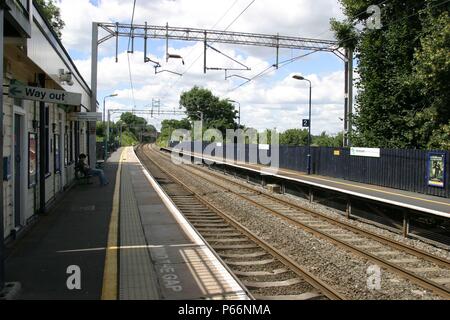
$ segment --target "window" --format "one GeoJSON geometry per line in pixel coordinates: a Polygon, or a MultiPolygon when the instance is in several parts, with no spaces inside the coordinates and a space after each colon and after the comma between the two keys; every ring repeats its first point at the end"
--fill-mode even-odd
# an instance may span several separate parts
{"type": "Polygon", "coordinates": [[[78,159],[80,152],[80,129],[79,122],[76,122],[75,125],[75,158],[78,159]]]}
{"type": "Polygon", "coordinates": [[[64,165],[66,168],[69,164],[69,143],[68,139],[69,135],[67,131],[66,131],[64,135],[64,165]]]}
{"type": "Polygon", "coordinates": [[[70,128],[69,137],[70,141],[69,143],[70,153],[69,155],[70,163],[73,163],[74,161],[74,141],[73,137],[74,127],[74,123],[72,120],[70,123],[70,128]]]}
{"type": "Polygon", "coordinates": [[[45,134],[46,148],[45,167],[45,173],[46,175],[50,174],[50,130],[49,126],[50,120],[49,107],[50,106],[46,105],[45,110],[45,134]]]}
{"type": "Polygon", "coordinates": [[[54,134],[54,172],[56,173],[60,173],[61,171],[61,162],[60,143],[60,135],[58,134],[54,134]]]}

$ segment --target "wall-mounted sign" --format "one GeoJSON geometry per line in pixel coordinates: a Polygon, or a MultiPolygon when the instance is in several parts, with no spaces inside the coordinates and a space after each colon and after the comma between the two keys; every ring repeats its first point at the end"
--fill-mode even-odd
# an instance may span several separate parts
{"type": "Polygon", "coordinates": [[[35,133],[29,133],[28,138],[28,182],[29,188],[30,188],[36,185],[37,181],[37,134],[35,133]]]}
{"type": "Polygon", "coordinates": [[[350,151],[350,155],[353,156],[367,157],[380,158],[381,156],[381,149],[377,148],[351,148],[350,151]]]}
{"type": "Polygon", "coordinates": [[[334,156],[340,156],[340,150],[334,150],[334,156]]]}
{"type": "Polygon", "coordinates": [[[68,92],[61,90],[54,90],[35,87],[21,86],[23,85],[14,84],[10,85],[9,92],[9,97],[43,102],[78,106],[81,105],[82,96],[81,94],[68,92]]]}
{"type": "Polygon", "coordinates": [[[446,169],[445,162],[445,153],[433,152],[428,153],[428,171],[427,169],[428,174],[427,177],[428,185],[433,187],[444,188],[445,186],[446,169]]]}
{"type": "Polygon", "coordinates": [[[74,121],[93,121],[91,122],[101,121],[102,119],[102,113],[92,112],[85,112],[83,113],[73,113],[69,114],[69,120],[74,121]]]}
{"type": "Polygon", "coordinates": [[[270,145],[268,144],[259,144],[259,149],[262,150],[270,150],[270,145]]]}

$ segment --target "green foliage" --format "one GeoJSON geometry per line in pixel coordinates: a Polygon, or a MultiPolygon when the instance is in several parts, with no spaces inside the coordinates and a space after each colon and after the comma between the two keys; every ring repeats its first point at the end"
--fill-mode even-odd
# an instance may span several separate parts
{"type": "Polygon", "coordinates": [[[280,145],[299,146],[304,146],[308,144],[308,130],[304,129],[289,129],[280,135],[280,145]]]}
{"type": "Polygon", "coordinates": [[[325,133],[327,132],[323,132],[321,135],[317,136],[313,136],[313,141],[312,145],[314,146],[323,147],[342,147],[343,145],[343,134],[342,132],[335,136],[330,136],[325,133]]]}
{"type": "Polygon", "coordinates": [[[140,136],[141,133],[156,133],[156,128],[152,125],[148,125],[146,120],[144,118],[140,117],[137,116],[130,112],[129,112],[121,114],[120,122],[125,129],[126,130],[130,131],[135,137],[140,136]]]}
{"type": "Polygon", "coordinates": [[[124,131],[122,135],[122,146],[133,146],[139,143],[139,142],[135,135],[132,133],[128,131],[124,131]]]}
{"type": "Polygon", "coordinates": [[[97,137],[104,137],[106,132],[106,124],[104,122],[98,121],[96,125],[96,133],[97,137]]]}
{"type": "Polygon", "coordinates": [[[162,147],[166,147],[168,146],[168,142],[171,140],[173,131],[179,129],[191,130],[191,125],[188,119],[184,119],[182,120],[166,120],[162,121],[162,124],[161,133],[157,140],[157,144],[162,147]]]}
{"type": "MultiPolygon", "coordinates": [[[[450,22],[448,14],[448,6],[435,6],[441,1],[435,0],[413,0],[409,1],[391,0],[382,5],[382,29],[378,30],[362,29],[356,48],[359,78],[356,84],[359,90],[356,102],[356,113],[353,118],[356,131],[352,139],[354,145],[391,148],[444,148],[449,145],[450,136],[446,135],[450,121],[449,77],[450,55],[450,22]]],[[[357,0],[340,0],[346,14],[350,17],[357,18],[352,22],[362,22],[367,18],[367,14],[357,15],[366,10],[369,5],[375,4],[379,1],[357,0]]],[[[337,32],[338,40],[341,35],[337,32]]]]}
{"type": "Polygon", "coordinates": [[[50,23],[58,37],[61,38],[63,29],[66,23],[61,19],[60,9],[53,0],[33,0],[37,5],[43,14],[45,19],[50,23]]]}
{"type": "Polygon", "coordinates": [[[332,31],[334,31],[337,40],[338,40],[340,47],[353,50],[355,49],[358,41],[358,34],[351,22],[340,22],[335,19],[331,19],[330,22],[332,31]]]}
{"type": "Polygon", "coordinates": [[[193,121],[199,121],[201,118],[200,112],[204,113],[203,114],[204,127],[219,129],[224,135],[227,129],[236,129],[237,125],[235,121],[238,113],[232,104],[226,100],[221,100],[212,94],[212,92],[203,88],[195,87],[189,91],[182,94],[180,98],[180,106],[186,108],[189,119],[193,121]]]}

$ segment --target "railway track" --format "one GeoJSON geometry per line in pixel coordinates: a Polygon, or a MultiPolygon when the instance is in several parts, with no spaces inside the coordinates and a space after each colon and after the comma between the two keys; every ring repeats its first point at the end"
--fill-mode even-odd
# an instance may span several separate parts
{"type": "Polygon", "coordinates": [[[155,178],[172,200],[177,207],[186,217],[241,281],[246,286],[256,299],[275,300],[295,300],[326,299],[341,300],[346,298],[338,291],[326,284],[268,243],[262,240],[248,229],[226,213],[204,199],[202,195],[197,193],[190,187],[156,162],[140,147],[135,151],[142,162],[155,178]]]}
{"type": "MultiPolygon", "coordinates": [[[[365,258],[439,295],[446,299],[450,299],[450,264],[448,260],[432,255],[426,252],[406,245],[397,241],[331,218],[322,214],[308,210],[290,202],[261,191],[247,184],[235,181],[224,175],[195,166],[183,166],[184,170],[252,204],[291,224],[365,258]]],[[[158,152],[157,156],[166,161],[170,158],[158,152]]],[[[148,153],[157,151],[148,149],[148,153]]]]}

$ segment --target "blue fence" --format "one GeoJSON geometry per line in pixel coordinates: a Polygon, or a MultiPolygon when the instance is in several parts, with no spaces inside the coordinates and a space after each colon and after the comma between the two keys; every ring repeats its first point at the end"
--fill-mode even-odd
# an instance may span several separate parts
{"type": "MultiPolygon", "coordinates": [[[[429,153],[434,151],[400,149],[381,149],[379,158],[351,156],[349,148],[312,147],[312,174],[327,176],[357,182],[437,196],[450,198],[450,180],[448,172],[450,165],[450,151],[435,151],[446,155],[443,171],[447,173],[444,177],[444,187],[433,187],[428,184],[428,162],[429,153]]],[[[279,168],[302,172],[306,172],[308,147],[279,146],[280,163],[279,168]]],[[[235,144],[231,146],[224,145],[220,148],[216,146],[216,150],[221,150],[224,158],[237,161],[244,161],[248,163],[263,164],[261,157],[261,150],[257,153],[258,145],[235,144]],[[258,157],[249,157],[253,154],[258,157]]],[[[191,142],[172,142],[169,147],[177,146],[186,150],[203,150],[211,143],[191,142]]],[[[272,147],[262,153],[271,156],[272,147]]],[[[212,152],[212,156],[220,156],[216,152],[212,152]]]]}

